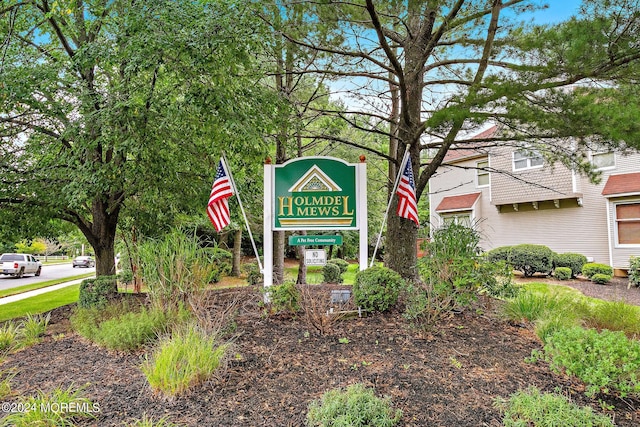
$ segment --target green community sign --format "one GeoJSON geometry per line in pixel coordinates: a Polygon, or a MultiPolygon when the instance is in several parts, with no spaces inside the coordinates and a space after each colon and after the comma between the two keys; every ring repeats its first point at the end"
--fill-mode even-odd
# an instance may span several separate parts
{"type": "MultiPolygon", "coordinates": [[[[265,287],[273,285],[273,231],[318,230],[359,230],[359,266],[362,271],[366,268],[368,260],[367,215],[367,190],[365,157],[361,156],[360,163],[350,164],[340,159],[328,157],[306,157],[293,159],[283,164],[272,165],[269,161],[264,165],[264,211],[263,230],[264,264],[263,274],[265,287]]],[[[289,241],[289,245],[342,245],[342,236],[308,236],[292,236],[289,241]]]]}
{"type": "Polygon", "coordinates": [[[355,229],[357,224],[356,181],[356,167],[336,159],[326,158],[303,158],[280,165],[276,165],[274,169],[274,230],[293,229],[297,230],[314,229],[355,229]]]}
{"type": "Polygon", "coordinates": [[[288,243],[292,246],[319,245],[342,245],[343,241],[343,237],[339,235],[292,235],[294,236],[289,236],[288,243]]]}

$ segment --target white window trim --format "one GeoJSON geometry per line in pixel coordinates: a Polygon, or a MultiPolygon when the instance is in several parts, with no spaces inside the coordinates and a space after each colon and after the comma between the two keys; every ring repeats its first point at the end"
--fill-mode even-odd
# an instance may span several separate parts
{"type": "MultiPolygon", "coordinates": [[[[524,148],[516,150],[512,154],[512,170],[513,172],[529,170],[536,169],[544,167],[544,158],[542,156],[537,150],[524,148]],[[528,155],[526,158],[527,162],[527,166],[522,168],[516,168],[515,163],[516,162],[515,155],[519,152],[525,153],[528,151],[535,154],[539,155],[534,157],[535,156],[528,155]],[[541,165],[531,166],[531,158],[536,158],[539,156],[543,160],[541,165]]],[[[524,159],[519,159],[522,160],[524,159]]]]}
{"type": "Polygon", "coordinates": [[[466,210],[454,211],[446,212],[438,214],[440,217],[440,225],[443,226],[445,225],[445,218],[454,218],[455,223],[458,223],[458,217],[469,217],[469,223],[472,228],[475,221],[475,213],[474,208],[470,210],[466,210]]]}
{"type": "Polygon", "coordinates": [[[596,168],[597,171],[601,171],[612,170],[616,168],[617,160],[615,152],[611,151],[590,151],[589,156],[589,160],[592,165],[593,165],[593,157],[594,155],[607,154],[611,153],[613,156],[613,165],[611,166],[607,166],[599,168],[596,168]]]}
{"type": "Polygon", "coordinates": [[[640,204],[640,199],[636,199],[632,200],[627,200],[623,202],[616,202],[612,203],[613,207],[613,225],[615,248],[640,248],[640,244],[623,244],[619,243],[618,229],[617,210],[617,205],[634,204],[640,204]]]}
{"type": "Polygon", "coordinates": [[[477,188],[483,188],[490,187],[491,181],[491,176],[488,170],[483,170],[479,169],[479,164],[483,163],[487,163],[487,168],[488,168],[490,164],[488,159],[476,162],[476,170],[475,183],[477,188]],[[479,182],[480,172],[483,176],[485,173],[488,178],[488,183],[486,184],[480,184],[479,182]]]}

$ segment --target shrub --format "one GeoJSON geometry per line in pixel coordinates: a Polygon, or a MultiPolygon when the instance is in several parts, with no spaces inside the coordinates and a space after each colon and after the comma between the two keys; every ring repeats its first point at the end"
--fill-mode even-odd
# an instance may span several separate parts
{"type": "Polygon", "coordinates": [[[366,311],[385,311],[396,304],[398,299],[400,289],[403,282],[402,278],[397,272],[382,266],[374,266],[365,270],[359,271],[356,275],[356,279],[352,289],[353,293],[354,303],[359,307],[366,311]]]}
{"type": "Polygon", "coordinates": [[[271,306],[273,312],[286,312],[295,313],[300,309],[299,305],[300,293],[294,282],[286,282],[279,285],[273,285],[264,291],[268,293],[271,306]]]}
{"type": "Polygon", "coordinates": [[[117,281],[116,276],[97,276],[99,277],[86,279],[81,282],[78,302],[78,306],[82,308],[103,307],[117,294],[117,281]]]}
{"type": "Polygon", "coordinates": [[[498,247],[491,250],[486,253],[486,257],[488,261],[493,262],[503,261],[507,263],[511,262],[510,261],[511,251],[512,246],[501,246],[503,247],[498,247]]]}
{"type": "Polygon", "coordinates": [[[20,327],[13,322],[9,321],[3,324],[0,328],[0,355],[7,353],[12,350],[18,346],[18,339],[20,327]]]}
{"type": "Polygon", "coordinates": [[[327,264],[333,264],[337,265],[340,269],[340,274],[344,274],[347,271],[349,264],[346,260],[339,258],[333,258],[329,260],[328,259],[327,264]]]}
{"type": "Polygon", "coordinates": [[[314,401],[310,404],[307,416],[308,425],[322,427],[344,426],[357,427],[388,427],[396,425],[402,417],[402,410],[393,411],[389,399],[383,399],[376,397],[372,389],[367,388],[361,384],[353,384],[345,390],[330,390],[323,395],[320,401],[314,401]]]}
{"type": "Polygon", "coordinates": [[[263,282],[263,277],[260,271],[257,262],[247,264],[243,267],[247,275],[247,280],[250,285],[256,285],[263,282]]]}
{"type": "Polygon", "coordinates": [[[571,277],[574,278],[583,271],[581,270],[586,262],[587,264],[587,259],[584,255],[576,253],[564,253],[562,254],[556,254],[553,263],[556,268],[561,267],[565,267],[570,268],[571,272],[571,277]]]}
{"type": "Polygon", "coordinates": [[[217,247],[211,248],[205,248],[204,250],[208,258],[208,260],[216,266],[222,275],[227,275],[231,272],[232,266],[232,262],[233,256],[231,252],[217,247]]]}
{"type": "Polygon", "coordinates": [[[545,245],[522,244],[511,247],[509,262],[515,270],[521,271],[525,277],[531,277],[536,273],[540,273],[549,274],[553,268],[553,261],[555,253],[545,245]]]}
{"type": "Polygon", "coordinates": [[[340,267],[334,263],[328,263],[323,266],[322,272],[323,274],[323,283],[342,283],[343,280],[340,267]]]}
{"type": "Polygon", "coordinates": [[[632,256],[629,261],[629,268],[628,273],[629,281],[629,285],[633,285],[637,287],[640,286],[640,257],[636,257],[632,256]]]}
{"type": "Polygon", "coordinates": [[[38,391],[37,395],[20,399],[19,406],[31,409],[29,410],[11,413],[3,419],[2,425],[19,427],[36,426],[70,426],[77,425],[73,422],[81,419],[94,418],[93,412],[97,412],[100,408],[88,399],[82,396],[82,389],[74,390],[71,385],[68,389],[64,390],[60,388],[55,389],[49,393],[45,393],[38,391]]]}
{"type": "Polygon", "coordinates": [[[597,263],[585,263],[582,269],[582,275],[590,279],[596,274],[602,274],[607,275],[611,278],[613,275],[613,268],[605,264],[597,263]]]}
{"type": "Polygon", "coordinates": [[[591,276],[591,280],[595,283],[599,284],[604,285],[609,283],[612,277],[611,275],[597,273],[591,276]]]}
{"type": "Polygon", "coordinates": [[[94,339],[97,343],[109,349],[124,351],[133,351],[151,342],[156,339],[158,335],[167,331],[169,320],[168,316],[165,312],[158,309],[150,309],[143,308],[138,312],[130,312],[114,318],[105,321],[100,324],[95,332],[94,339]]]}
{"type": "Polygon", "coordinates": [[[533,426],[550,426],[581,427],[585,426],[600,427],[613,427],[614,423],[608,416],[595,413],[591,407],[580,407],[564,396],[553,393],[542,393],[535,387],[530,387],[525,391],[519,391],[510,396],[508,400],[500,398],[496,399],[494,404],[500,411],[504,413],[503,424],[506,427],[533,426]]]}
{"type": "Polygon", "coordinates": [[[142,370],[151,387],[155,391],[170,397],[180,395],[195,386],[210,379],[223,363],[228,345],[224,344],[218,345],[215,338],[194,325],[186,325],[173,332],[171,336],[162,340],[157,348],[150,357],[146,357],[142,365],[142,370]]]}
{"type": "Polygon", "coordinates": [[[17,372],[14,370],[0,370],[0,400],[4,400],[8,398],[12,393],[11,388],[11,381],[17,372]]]}
{"type": "Polygon", "coordinates": [[[548,337],[544,349],[544,359],[550,363],[550,367],[555,371],[564,370],[567,374],[576,376],[586,384],[586,395],[592,396],[599,392],[607,394],[612,392],[619,393],[623,397],[630,395],[636,396],[640,395],[640,383],[638,379],[640,372],[640,342],[628,339],[622,332],[605,330],[599,332],[594,329],[586,329],[579,327],[559,329],[548,337]]]}
{"type": "Polygon", "coordinates": [[[526,291],[520,293],[513,298],[507,301],[502,307],[502,313],[507,319],[517,322],[526,321],[533,322],[547,317],[549,313],[559,312],[566,313],[575,313],[579,312],[573,299],[562,295],[532,292],[526,291]]]}
{"type": "Polygon", "coordinates": [[[568,267],[556,267],[553,274],[556,279],[561,280],[567,280],[571,278],[572,276],[572,269],[568,267]]]}

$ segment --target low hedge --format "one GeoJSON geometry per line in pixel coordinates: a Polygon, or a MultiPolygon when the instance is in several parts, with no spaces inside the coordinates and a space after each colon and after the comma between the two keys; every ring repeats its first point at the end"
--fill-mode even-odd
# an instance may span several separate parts
{"type": "Polygon", "coordinates": [[[556,255],[551,249],[544,245],[524,244],[519,244],[511,247],[508,263],[512,265],[514,269],[522,272],[525,277],[531,277],[536,273],[550,274],[553,269],[553,261],[556,255]]]}
{"type": "Polygon", "coordinates": [[[582,269],[582,275],[590,279],[592,279],[594,275],[598,274],[607,275],[611,277],[613,276],[613,268],[605,264],[597,263],[585,263],[582,269]]]}
{"type": "Polygon", "coordinates": [[[574,278],[581,273],[583,267],[587,262],[587,257],[581,254],[577,253],[563,253],[555,255],[553,262],[555,268],[561,267],[565,267],[570,268],[571,272],[571,277],[574,278]]]}
{"type": "Polygon", "coordinates": [[[94,307],[101,308],[105,306],[117,293],[117,276],[98,276],[98,277],[86,279],[81,282],[79,293],[78,306],[82,308],[90,308],[94,307]]]}
{"type": "Polygon", "coordinates": [[[356,274],[356,279],[352,289],[355,304],[359,307],[366,311],[386,311],[397,303],[401,287],[404,282],[400,275],[396,272],[388,268],[381,266],[373,266],[356,274]]]}
{"type": "Polygon", "coordinates": [[[554,277],[559,280],[567,280],[571,278],[572,276],[572,269],[568,267],[556,267],[554,270],[554,277]]]}

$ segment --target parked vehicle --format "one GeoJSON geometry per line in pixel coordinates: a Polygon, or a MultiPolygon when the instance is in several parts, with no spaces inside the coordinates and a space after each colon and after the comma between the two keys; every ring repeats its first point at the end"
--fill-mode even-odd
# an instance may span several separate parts
{"type": "Polygon", "coordinates": [[[26,274],[33,274],[36,276],[40,276],[42,268],[42,264],[34,256],[27,254],[6,253],[1,255],[0,256],[0,274],[13,276],[19,278],[26,274]]]}
{"type": "Polygon", "coordinates": [[[78,267],[85,267],[89,268],[95,266],[95,261],[92,257],[88,256],[79,256],[74,259],[72,264],[73,268],[78,267]]]}

